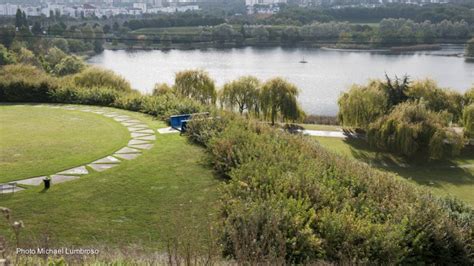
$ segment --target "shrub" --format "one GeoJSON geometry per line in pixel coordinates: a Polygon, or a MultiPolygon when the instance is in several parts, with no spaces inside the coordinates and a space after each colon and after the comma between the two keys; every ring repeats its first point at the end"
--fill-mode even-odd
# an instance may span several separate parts
{"type": "Polygon", "coordinates": [[[464,108],[463,113],[463,122],[464,128],[466,132],[467,136],[470,136],[468,137],[473,138],[474,136],[474,103],[472,103],[464,108]]]}
{"type": "Polygon", "coordinates": [[[188,114],[200,112],[204,110],[204,106],[193,100],[188,98],[181,98],[173,94],[166,94],[159,96],[151,96],[144,98],[142,105],[142,112],[162,118],[167,119],[170,115],[183,114],[188,114]]]}
{"type": "Polygon", "coordinates": [[[464,96],[464,104],[467,105],[474,104],[474,87],[473,87],[467,91],[466,92],[464,96]]]}
{"type": "Polygon", "coordinates": [[[420,152],[427,153],[431,159],[439,159],[444,157],[458,154],[462,146],[462,137],[447,127],[448,123],[442,116],[427,109],[424,104],[418,103],[406,102],[396,106],[391,113],[382,117],[376,122],[371,124],[368,133],[368,141],[375,147],[397,153],[404,156],[411,157],[415,155],[420,155],[420,152]]]}
{"type": "Polygon", "coordinates": [[[81,59],[78,58],[74,56],[68,56],[62,59],[61,59],[59,63],[54,66],[54,68],[53,73],[54,73],[59,76],[62,76],[74,74],[79,72],[85,68],[85,66],[81,59]]]}
{"type": "Polygon", "coordinates": [[[11,64],[15,63],[16,61],[14,54],[9,51],[6,47],[1,44],[0,45],[0,66],[11,64]]]}
{"type": "Polygon", "coordinates": [[[154,96],[158,96],[171,93],[175,93],[174,92],[173,88],[168,85],[169,84],[163,83],[157,83],[159,84],[155,84],[152,94],[154,96]]]}
{"type": "Polygon", "coordinates": [[[144,96],[139,93],[121,93],[115,100],[113,104],[113,106],[119,108],[127,110],[135,111],[139,111],[143,110],[143,102],[146,100],[144,99],[148,96],[144,96]]]}
{"type": "Polygon", "coordinates": [[[95,67],[90,67],[73,77],[73,82],[76,86],[88,88],[99,87],[105,87],[119,91],[131,91],[131,87],[128,81],[123,78],[124,77],[119,76],[112,71],[99,68],[95,67]]]}
{"type": "Polygon", "coordinates": [[[18,64],[16,65],[9,65],[5,66],[0,69],[0,100],[8,102],[46,102],[50,101],[50,93],[54,92],[58,87],[58,83],[55,79],[50,77],[43,71],[33,66],[18,64]]]}
{"type": "Polygon", "coordinates": [[[230,179],[223,187],[220,207],[223,219],[222,238],[225,254],[236,259],[239,264],[311,264],[320,260],[352,264],[415,264],[419,263],[434,264],[472,264],[472,218],[474,214],[472,209],[460,203],[436,199],[428,192],[389,173],[376,170],[365,164],[328,152],[311,139],[303,136],[291,135],[257,122],[242,119],[237,116],[224,114],[218,119],[193,119],[188,125],[188,137],[206,146],[215,168],[230,179]]]}
{"type": "Polygon", "coordinates": [[[53,101],[63,103],[86,104],[90,105],[111,106],[115,103],[116,99],[119,97],[120,93],[113,89],[107,88],[96,87],[90,88],[82,88],[71,86],[64,86],[52,93],[51,97],[53,101]]]}

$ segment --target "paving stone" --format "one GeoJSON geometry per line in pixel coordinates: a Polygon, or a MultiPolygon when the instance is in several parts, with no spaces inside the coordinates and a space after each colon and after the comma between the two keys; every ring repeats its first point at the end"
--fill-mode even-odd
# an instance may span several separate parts
{"type": "Polygon", "coordinates": [[[131,134],[132,138],[136,138],[141,137],[150,136],[150,134],[138,133],[132,132],[131,134]]]}
{"type": "Polygon", "coordinates": [[[149,129],[146,129],[138,131],[135,133],[147,133],[154,134],[155,132],[153,130],[149,129]]]}
{"type": "Polygon", "coordinates": [[[130,119],[122,118],[114,117],[113,119],[116,121],[120,122],[127,121],[130,119]]]}
{"type": "Polygon", "coordinates": [[[137,127],[139,128],[131,126],[126,128],[131,132],[134,132],[144,130],[144,128],[137,127]]]}
{"type": "Polygon", "coordinates": [[[130,120],[132,120],[132,118],[128,116],[124,115],[119,115],[121,116],[117,116],[116,118],[130,120]]]}
{"type": "Polygon", "coordinates": [[[138,145],[129,145],[130,147],[140,149],[151,149],[153,146],[153,144],[140,144],[138,145]]]}
{"type": "Polygon", "coordinates": [[[148,127],[144,124],[140,122],[131,122],[127,121],[125,122],[121,122],[121,124],[127,127],[129,126],[136,127],[146,128],[148,127]]]}
{"type": "Polygon", "coordinates": [[[156,136],[154,135],[148,135],[150,136],[139,137],[136,139],[141,140],[156,140],[156,136]]]}
{"type": "Polygon", "coordinates": [[[93,111],[93,113],[100,114],[101,114],[101,115],[105,113],[104,111],[93,111]]]}
{"type": "Polygon", "coordinates": [[[125,147],[123,148],[116,152],[116,153],[120,154],[127,153],[140,153],[140,150],[138,150],[133,148],[127,147],[125,147]]]}
{"type": "Polygon", "coordinates": [[[16,181],[15,182],[19,184],[25,185],[36,186],[41,185],[39,184],[43,183],[43,179],[47,176],[41,176],[39,177],[35,177],[22,180],[16,181]]]}
{"type": "Polygon", "coordinates": [[[114,156],[115,156],[122,159],[129,160],[130,160],[134,159],[142,154],[139,153],[132,153],[128,154],[114,154],[114,156]]]}
{"type": "Polygon", "coordinates": [[[179,131],[170,127],[166,127],[168,128],[161,128],[156,130],[161,134],[177,133],[179,133],[179,131]]]}
{"type": "Polygon", "coordinates": [[[5,184],[0,184],[0,194],[5,194],[12,193],[24,190],[24,189],[15,185],[5,184]]]}
{"type": "Polygon", "coordinates": [[[121,114],[113,113],[108,113],[104,114],[104,116],[109,117],[116,117],[120,115],[121,114]]]}
{"type": "Polygon", "coordinates": [[[135,120],[130,120],[126,122],[135,123],[144,123],[142,121],[134,119],[135,120]]]}
{"type": "Polygon", "coordinates": [[[79,166],[81,167],[77,167],[70,169],[57,173],[59,175],[84,175],[89,173],[85,166],[79,166]]]}
{"type": "Polygon", "coordinates": [[[120,165],[118,164],[89,164],[88,166],[95,170],[96,171],[101,172],[111,168],[120,165]]]}
{"type": "Polygon", "coordinates": [[[150,142],[145,140],[133,139],[129,141],[128,145],[146,144],[149,144],[150,142]]]}
{"type": "Polygon", "coordinates": [[[92,162],[93,164],[108,163],[120,163],[121,161],[116,158],[112,156],[109,156],[105,157],[96,161],[92,162]]]}
{"type": "Polygon", "coordinates": [[[50,176],[52,185],[69,181],[81,178],[78,176],[63,175],[55,174],[57,175],[52,175],[50,176]]]}

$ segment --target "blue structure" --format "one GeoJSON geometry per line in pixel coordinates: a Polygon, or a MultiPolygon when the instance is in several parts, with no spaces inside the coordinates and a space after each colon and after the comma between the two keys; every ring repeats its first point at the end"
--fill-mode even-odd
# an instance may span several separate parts
{"type": "Polygon", "coordinates": [[[206,112],[206,113],[185,114],[180,115],[176,115],[170,116],[170,124],[172,128],[182,132],[185,132],[186,130],[186,125],[188,121],[193,117],[191,116],[200,115],[204,115],[206,116],[210,114],[206,112]]]}
{"type": "Polygon", "coordinates": [[[182,122],[185,121],[189,120],[191,116],[191,114],[185,114],[181,115],[176,115],[170,116],[170,124],[172,128],[181,131],[182,129],[182,122]]]}

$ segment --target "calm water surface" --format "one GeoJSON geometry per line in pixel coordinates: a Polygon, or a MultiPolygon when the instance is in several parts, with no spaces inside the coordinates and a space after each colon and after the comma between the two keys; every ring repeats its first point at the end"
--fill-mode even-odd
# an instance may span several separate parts
{"type": "Polygon", "coordinates": [[[409,74],[413,78],[434,78],[442,87],[449,87],[462,92],[469,88],[474,82],[474,63],[466,62],[463,58],[439,55],[444,52],[401,54],[392,54],[376,52],[344,51],[292,48],[237,48],[235,49],[226,49],[151,51],[114,51],[108,50],[90,59],[89,63],[101,66],[112,70],[120,74],[130,81],[133,87],[143,92],[151,92],[155,83],[160,82],[173,83],[175,73],[182,70],[200,68],[209,72],[219,86],[242,75],[254,75],[263,80],[276,76],[282,76],[300,88],[299,100],[306,112],[312,114],[333,115],[337,113],[337,97],[353,83],[364,83],[371,78],[383,78],[386,72],[389,76],[409,74]],[[304,64],[298,63],[303,57],[308,63],[304,64]]]}

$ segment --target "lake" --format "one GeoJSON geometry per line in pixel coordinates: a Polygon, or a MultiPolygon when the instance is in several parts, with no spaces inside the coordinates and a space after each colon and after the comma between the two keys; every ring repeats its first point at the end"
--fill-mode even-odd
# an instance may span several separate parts
{"type": "Polygon", "coordinates": [[[175,73],[182,70],[199,68],[208,71],[219,87],[226,82],[243,75],[253,75],[263,80],[276,76],[282,76],[299,87],[300,91],[299,101],[307,114],[332,115],[337,113],[337,100],[340,94],[348,88],[352,83],[363,83],[372,78],[383,78],[386,72],[390,77],[396,75],[400,77],[407,74],[412,78],[431,78],[437,81],[442,87],[448,87],[462,92],[468,89],[474,82],[474,63],[466,62],[463,58],[452,56],[446,56],[445,54],[462,52],[462,47],[456,47],[446,46],[442,51],[428,52],[420,52],[405,54],[393,54],[385,52],[353,51],[295,48],[249,48],[190,50],[176,50],[162,51],[158,50],[142,51],[106,50],[102,53],[91,58],[87,62],[115,71],[129,80],[134,88],[143,92],[151,92],[155,83],[162,82],[173,84],[175,73]],[[306,65],[300,62],[303,58],[307,61],[306,65]]]}

